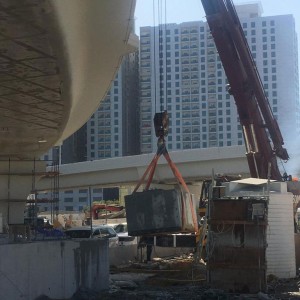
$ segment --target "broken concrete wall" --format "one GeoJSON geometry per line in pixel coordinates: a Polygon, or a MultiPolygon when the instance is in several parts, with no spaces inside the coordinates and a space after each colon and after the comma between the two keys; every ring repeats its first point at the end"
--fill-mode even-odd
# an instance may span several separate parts
{"type": "Polygon", "coordinates": [[[26,299],[31,300],[43,295],[47,296],[52,299],[64,299],[69,298],[81,287],[92,289],[98,291],[109,288],[108,242],[104,240],[94,240],[82,242],[70,241],[50,241],[16,244],[12,244],[0,245],[0,299],[26,299]]]}
{"type": "Polygon", "coordinates": [[[241,180],[224,184],[226,188],[225,194],[220,198],[216,197],[211,202],[211,209],[210,224],[211,232],[207,249],[210,257],[208,265],[211,282],[217,285],[222,277],[226,278],[227,283],[224,281],[224,288],[236,291],[249,289],[250,292],[264,291],[266,287],[266,276],[272,274],[279,278],[293,278],[296,274],[295,249],[293,203],[293,195],[287,192],[287,186],[285,182],[269,182],[265,179],[248,178],[241,180]],[[265,203],[265,207],[261,207],[262,203],[265,203]]]}
{"type": "Polygon", "coordinates": [[[206,250],[208,257],[208,278],[211,285],[231,292],[254,293],[260,291],[266,290],[266,261],[265,257],[266,239],[266,219],[265,210],[267,202],[253,198],[241,199],[220,198],[222,199],[212,199],[210,207],[211,209],[209,223],[208,243],[206,246],[206,250]],[[261,206],[262,214],[259,219],[253,219],[253,211],[256,205],[261,206]]]}

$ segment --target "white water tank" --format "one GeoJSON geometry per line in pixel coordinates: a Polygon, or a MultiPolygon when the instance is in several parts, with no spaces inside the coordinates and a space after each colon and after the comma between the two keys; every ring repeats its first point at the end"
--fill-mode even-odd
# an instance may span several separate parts
{"type": "Polygon", "coordinates": [[[272,191],[272,182],[270,189],[270,197],[268,209],[267,246],[266,252],[267,270],[267,275],[273,274],[279,278],[292,278],[296,276],[295,244],[294,237],[294,227],[293,204],[293,195],[286,192],[286,183],[278,183],[277,181],[276,185],[281,184],[280,192],[276,191],[277,192],[272,191]]]}

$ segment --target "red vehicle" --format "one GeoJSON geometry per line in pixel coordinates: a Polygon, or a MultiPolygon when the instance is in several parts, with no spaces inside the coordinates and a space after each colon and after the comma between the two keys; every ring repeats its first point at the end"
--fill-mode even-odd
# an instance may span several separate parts
{"type": "Polygon", "coordinates": [[[120,214],[125,213],[125,210],[123,206],[114,205],[98,204],[94,204],[92,207],[92,215],[93,219],[106,218],[104,217],[111,218],[115,216],[121,217],[120,216],[120,214]]]}

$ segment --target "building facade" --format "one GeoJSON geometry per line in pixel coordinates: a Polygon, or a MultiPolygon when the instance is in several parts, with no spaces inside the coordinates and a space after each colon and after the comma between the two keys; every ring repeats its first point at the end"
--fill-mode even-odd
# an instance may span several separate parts
{"type": "Polygon", "coordinates": [[[60,163],[63,164],[86,161],[87,159],[87,124],[84,124],[83,126],[68,138],[64,140],[60,148],[60,159],[61,159],[60,163]]]}
{"type": "Polygon", "coordinates": [[[139,152],[139,119],[138,100],[139,92],[138,59],[138,52],[134,52],[125,57],[107,95],[101,102],[100,106],[87,123],[87,160],[93,160],[138,154],[139,152]]]}
{"type": "MultiPolygon", "coordinates": [[[[59,192],[59,201],[57,209],[59,213],[67,213],[74,212],[81,213],[85,211],[90,205],[90,203],[96,202],[101,203],[105,203],[108,201],[121,201],[120,197],[119,192],[122,188],[104,188],[100,187],[86,187],[63,190],[59,192]]],[[[50,213],[51,208],[51,204],[47,203],[41,203],[42,201],[38,205],[39,209],[39,213],[50,213]]],[[[51,199],[52,195],[48,192],[43,193],[39,193],[37,197],[38,200],[46,200],[51,199]]]]}
{"type": "MultiPolygon", "coordinates": [[[[188,149],[240,145],[244,143],[243,136],[234,100],[228,93],[226,89],[227,80],[207,23],[201,21],[153,27],[141,27],[140,32],[140,105],[141,133],[141,153],[155,152],[157,139],[154,132],[152,119],[155,113],[167,109],[170,119],[170,127],[169,134],[166,139],[167,147],[170,151],[188,149]]],[[[297,38],[295,30],[295,22],[292,15],[262,17],[260,4],[256,4],[236,6],[247,39],[259,72],[274,115],[277,120],[288,145],[287,139],[299,136],[300,122],[299,87],[297,45],[297,38]]]]}

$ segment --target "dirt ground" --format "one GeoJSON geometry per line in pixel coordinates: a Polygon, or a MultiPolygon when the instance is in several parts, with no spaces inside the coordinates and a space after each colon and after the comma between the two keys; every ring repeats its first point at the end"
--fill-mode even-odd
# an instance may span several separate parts
{"type": "Polygon", "coordinates": [[[268,293],[248,294],[231,294],[224,291],[210,288],[206,280],[206,267],[204,263],[194,265],[192,257],[186,256],[173,258],[165,259],[157,259],[147,263],[134,263],[111,269],[110,280],[110,287],[109,291],[104,292],[92,299],[98,300],[109,299],[133,300],[154,299],[164,300],[179,299],[187,299],[191,300],[196,299],[241,299],[245,300],[250,299],[300,299],[300,278],[298,277],[293,279],[285,280],[278,279],[273,276],[268,279],[268,293]]]}

